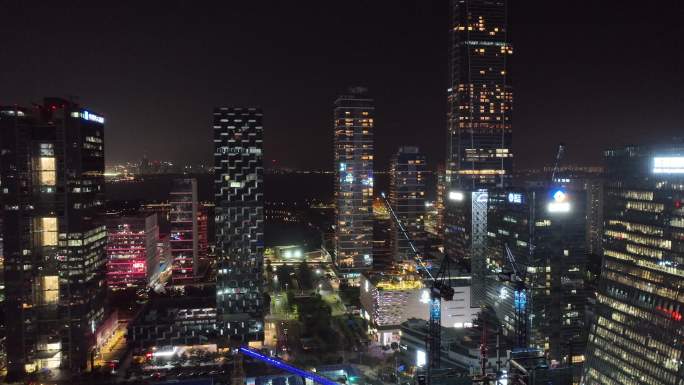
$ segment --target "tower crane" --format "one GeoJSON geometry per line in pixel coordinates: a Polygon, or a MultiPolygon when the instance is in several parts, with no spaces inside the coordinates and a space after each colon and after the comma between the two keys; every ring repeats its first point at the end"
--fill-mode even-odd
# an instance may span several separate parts
{"type": "Polygon", "coordinates": [[[441,344],[441,300],[449,301],[453,300],[454,294],[454,290],[451,286],[450,267],[450,260],[447,254],[444,255],[440,268],[436,275],[432,274],[420,254],[413,241],[393,209],[384,192],[381,194],[383,201],[387,208],[393,221],[394,221],[403,237],[408,243],[412,251],[414,260],[424,271],[430,283],[429,295],[430,293],[428,334],[426,339],[427,361],[427,385],[431,385],[432,373],[432,369],[439,368],[440,364],[441,344]]]}
{"type": "Polygon", "coordinates": [[[514,291],[514,323],[516,339],[516,344],[515,348],[527,348],[528,342],[527,338],[528,322],[527,310],[528,296],[528,289],[526,281],[526,269],[521,269],[516,260],[515,256],[512,252],[507,243],[504,244],[506,259],[512,270],[499,274],[499,280],[511,283],[514,291]]]}
{"type": "Polygon", "coordinates": [[[559,143],[557,148],[556,159],[555,157],[554,167],[552,171],[551,182],[553,185],[556,181],[556,175],[559,171],[559,165],[564,155],[565,151],[565,144],[563,143],[559,143]]]}

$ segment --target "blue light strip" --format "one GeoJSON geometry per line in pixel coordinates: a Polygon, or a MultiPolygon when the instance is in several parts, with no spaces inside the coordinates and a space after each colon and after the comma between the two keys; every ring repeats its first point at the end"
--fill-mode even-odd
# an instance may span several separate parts
{"type": "Polygon", "coordinates": [[[287,364],[277,359],[272,358],[245,347],[240,347],[239,351],[246,355],[259,360],[267,364],[297,375],[307,378],[317,383],[327,385],[339,385],[339,384],[326,378],[322,377],[311,372],[306,371],[287,364]]]}

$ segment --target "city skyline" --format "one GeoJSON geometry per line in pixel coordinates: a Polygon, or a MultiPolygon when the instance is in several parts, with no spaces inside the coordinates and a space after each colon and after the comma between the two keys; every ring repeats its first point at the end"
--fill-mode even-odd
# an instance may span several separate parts
{"type": "Polygon", "coordinates": [[[682,25],[684,3],[629,5],[616,1],[414,0],[399,2],[199,2],[149,0],[133,6],[123,3],[21,3],[0,5],[0,32],[12,37],[0,51],[0,383],[46,384],[349,385],[684,385],[684,119],[682,25]]]}
{"type": "MultiPolygon", "coordinates": [[[[265,142],[265,163],[296,167],[330,168],[332,157],[326,150],[331,142],[329,110],[336,96],[349,85],[366,84],[377,101],[377,168],[386,169],[392,153],[400,145],[419,145],[427,154],[431,168],[444,161],[443,144],[446,110],[448,14],[447,2],[412,2],[401,4],[352,2],[338,7],[311,2],[300,8],[276,4],[262,17],[258,4],[215,5],[220,12],[178,3],[145,3],[132,13],[125,4],[104,6],[16,5],[0,16],[0,33],[17,38],[9,39],[2,55],[12,52],[21,60],[2,62],[0,103],[25,105],[46,95],[73,94],[104,114],[108,122],[107,159],[113,162],[137,160],[144,155],[186,163],[211,163],[211,106],[221,104],[259,104],[272,118],[265,142]],[[369,59],[362,62],[338,57],[338,48],[350,47],[356,40],[355,53],[369,59]],[[41,60],[29,59],[28,48],[44,46],[41,60]],[[306,121],[300,121],[298,107],[303,100],[311,114],[306,121]],[[52,39],[75,41],[71,45],[53,49],[52,39]],[[245,54],[236,60],[229,47],[243,47],[245,54]],[[303,136],[310,137],[315,149],[294,139],[303,136]],[[355,30],[344,32],[347,19],[355,20],[355,30]],[[113,33],[112,22],[125,26],[123,33],[113,33]],[[413,127],[420,127],[427,135],[413,136],[413,127]],[[396,29],[387,30],[383,24],[391,19],[396,29]],[[170,132],[171,141],[154,140],[170,132]],[[97,72],[88,66],[97,62],[97,72]],[[92,33],[80,34],[87,27],[92,33]],[[130,144],[130,137],[141,138],[130,144]]],[[[568,142],[568,161],[584,164],[600,163],[603,148],[648,139],[653,130],[666,138],[677,134],[684,116],[677,106],[683,101],[677,90],[684,86],[675,71],[684,59],[678,38],[684,28],[675,21],[682,5],[672,5],[672,13],[642,12],[641,7],[612,2],[551,5],[533,1],[510,5],[511,33],[516,51],[514,55],[516,140],[513,145],[515,169],[539,163],[549,164],[555,142],[568,142]]]]}

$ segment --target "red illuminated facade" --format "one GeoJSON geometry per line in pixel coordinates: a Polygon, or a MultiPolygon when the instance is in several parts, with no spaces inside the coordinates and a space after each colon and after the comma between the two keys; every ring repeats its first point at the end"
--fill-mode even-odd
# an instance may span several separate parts
{"type": "Polygon", "coordinates": [[[158,231],[156,214],[147,216],[133,217],[119,217],[109,219],[107,223],[108,240],[107,245],[107,284],[109,288],[114,290],[128,288],[145,287],[155,272],[158,265],[157,250],[158,231]]]}
{"type": "Polygon", "coordinates": [[[207,258],[209,248],[208,235],[209,211],[209,207],[205,204],[201,204],[198,206],[197,221],[198,255],[201,258],[207,258]]]}

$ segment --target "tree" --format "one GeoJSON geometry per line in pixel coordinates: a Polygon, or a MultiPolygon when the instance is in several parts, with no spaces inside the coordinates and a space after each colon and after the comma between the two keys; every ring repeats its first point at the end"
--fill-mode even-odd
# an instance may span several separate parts
{"type": "Polygon", "coordinates": [[[298,278],[302,289],[311,290],[313,287],[312,271],[306,262],[301,262],[298,268],[298,278]]]}
{"type": "Polygon", "coordinates": [[[276,274],[281,290],[283,289],[287,290],[288,288],[292,287],[291,275],[294,271],[293,266],[285,265],[281,265],[277,267],[276,274]]]}
{"type": "Polygon", "coordinates": [[[287,299],[289,311],[294,311],[295,301],[295,296],[294,291],[290,289],[287,293],[287,299]]]}

